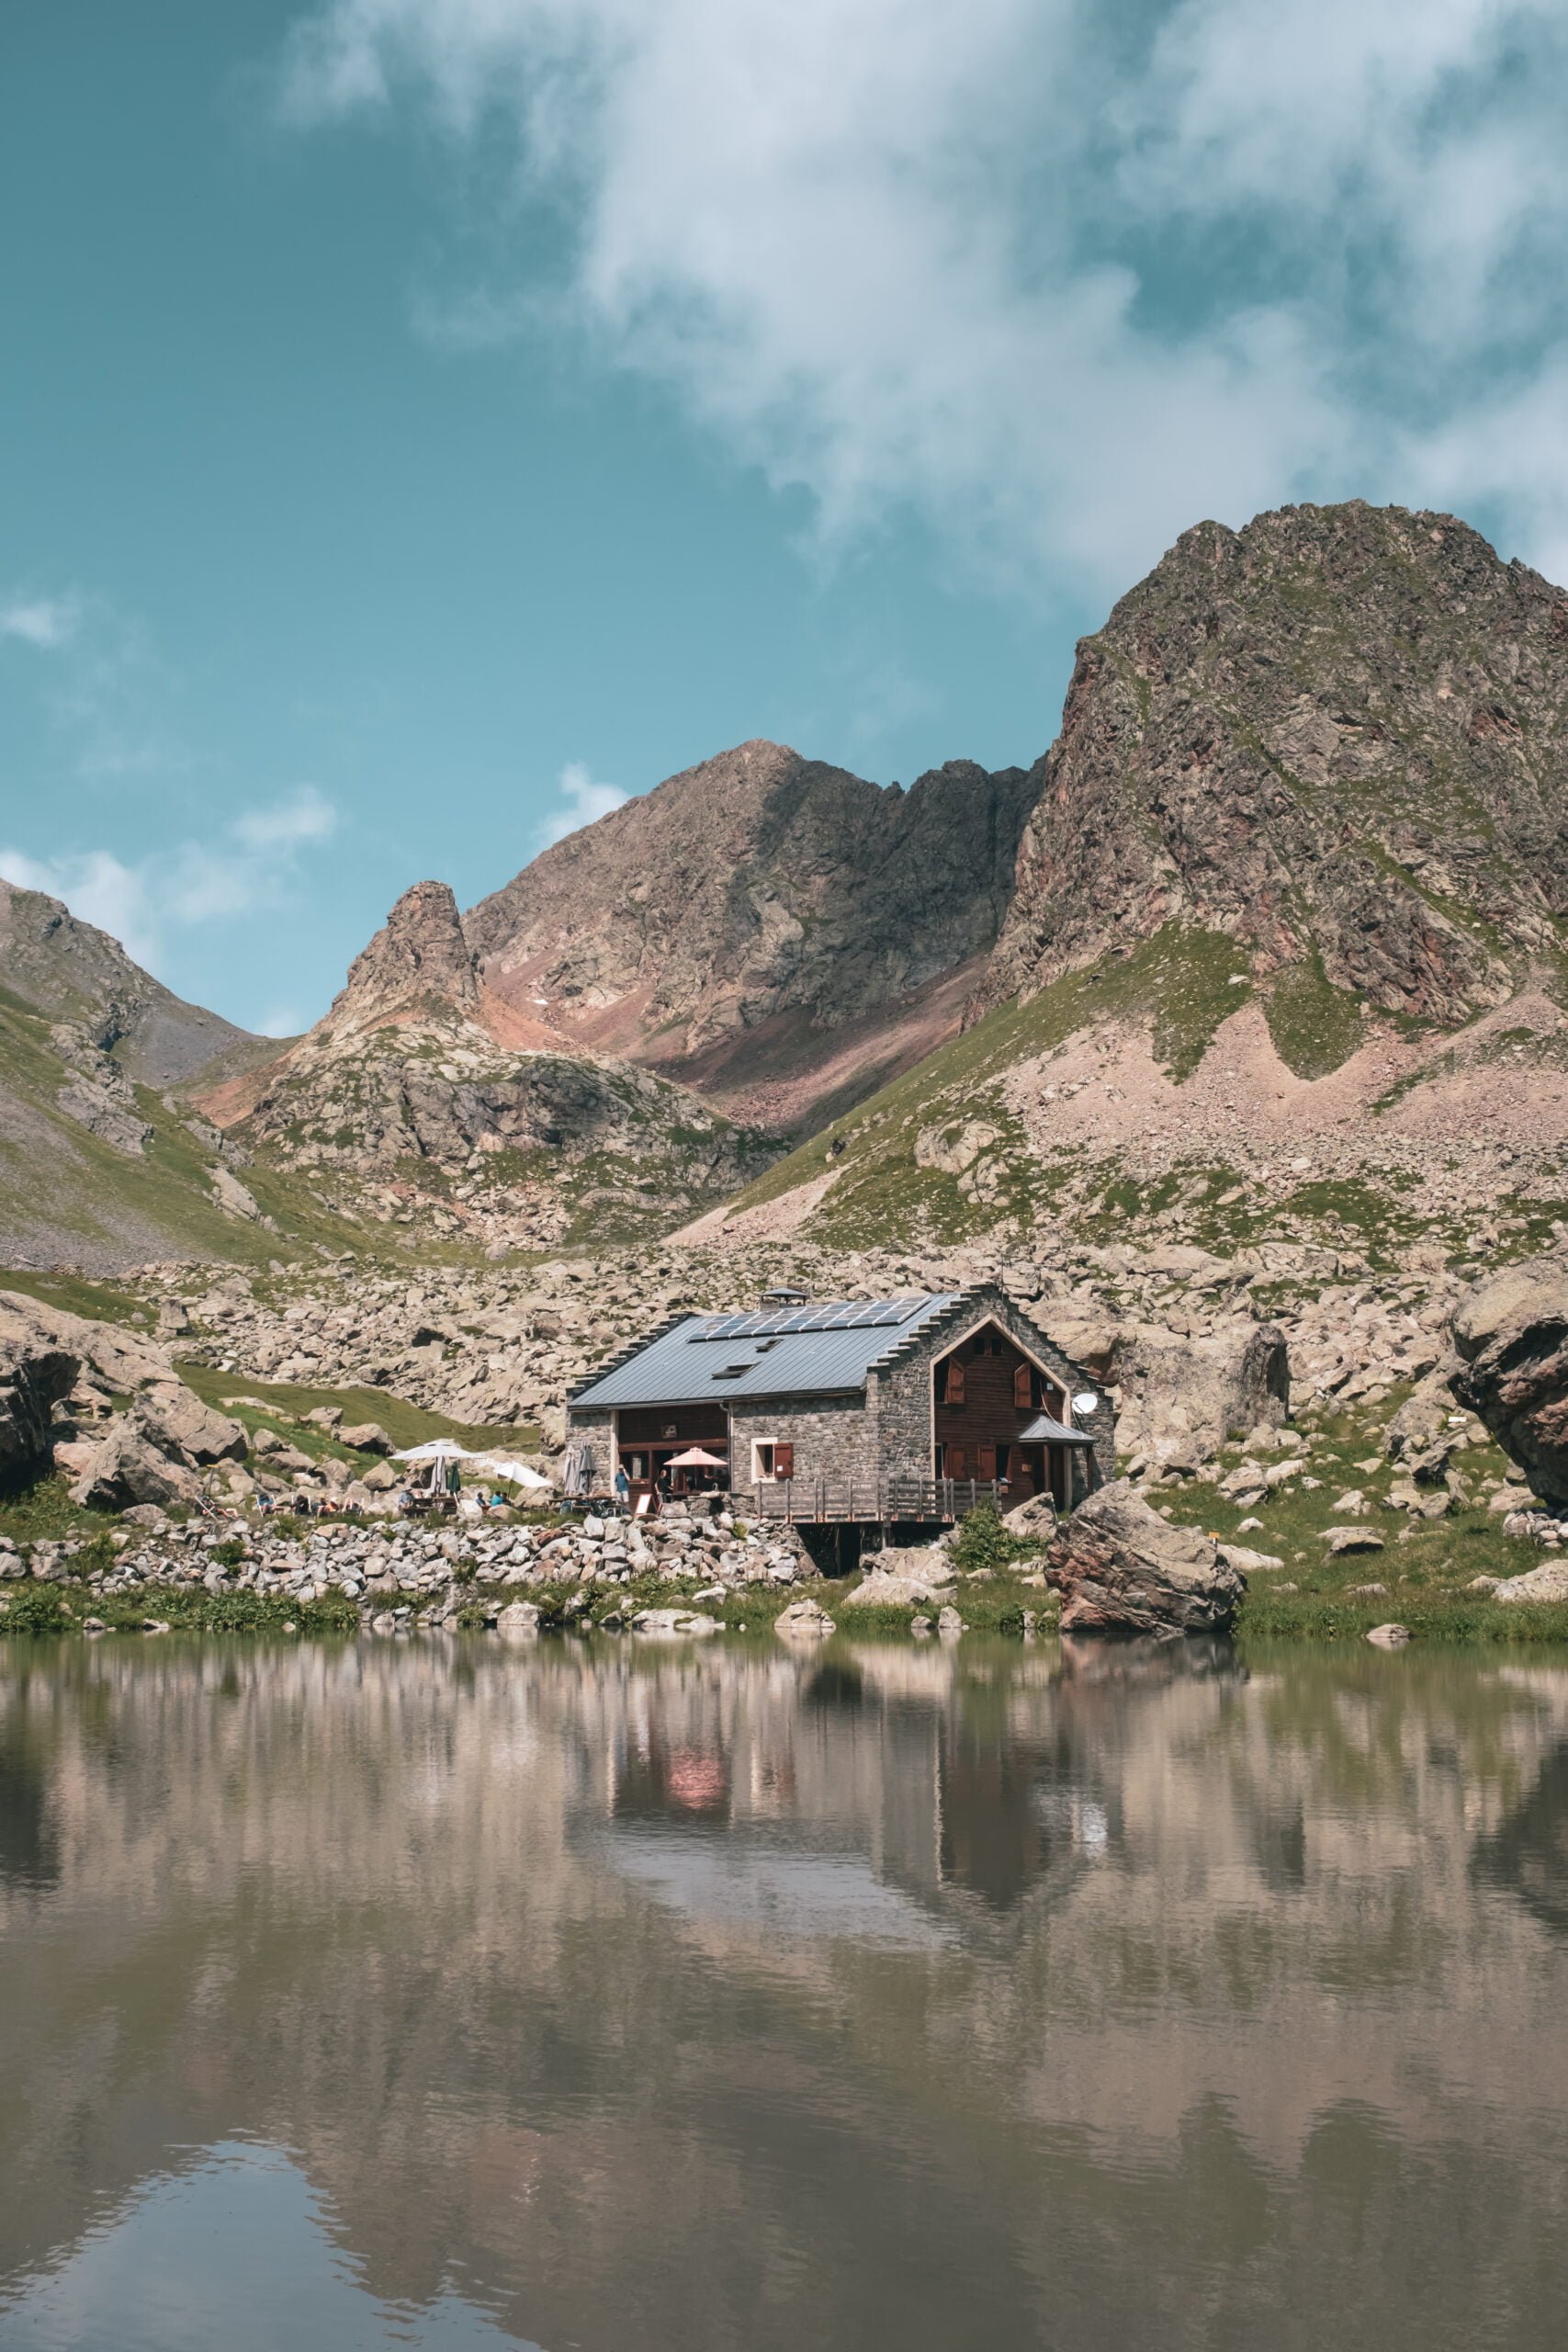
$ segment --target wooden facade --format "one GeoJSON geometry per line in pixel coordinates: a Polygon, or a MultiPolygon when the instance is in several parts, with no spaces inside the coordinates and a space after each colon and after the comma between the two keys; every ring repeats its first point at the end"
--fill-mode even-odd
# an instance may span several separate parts
{"type": "Polygon", "coordinates": [[[1070,1498],[1066,1448],[1019,1442],[1021,1430],[1043,1412],[1059,1422],[1066,1419],[1068,1402],[1061,1385],[1042,1370],[995,1320],[989,1320],[936,1362],[933,1368],[935,1474],[938,1479],[1005,1483],[1015,1502],[1047,1492],[1062,1506],[1070,1498]]]}

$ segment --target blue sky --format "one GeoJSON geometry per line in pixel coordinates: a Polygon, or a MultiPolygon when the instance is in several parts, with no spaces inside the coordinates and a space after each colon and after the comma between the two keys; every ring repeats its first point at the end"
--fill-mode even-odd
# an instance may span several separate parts
{"type": "Polygon", "coordinates": [[[952,756],[1027,763],[1053,736],[1074,641],[1190,522],[1307,497],[1370,496],[1454,507],[1558,578],[1568,572],[1568,178],[1562,8],[1529,0],[330,0],[313,8],[275,0],[12,0],[0,37],[0,870],[63,894],[183,991],[252,1026],[314,1018],[400,888],[436,872],[468,902],[509,876],[552,831],[746,736],[768,734],[886,782],[952,756]]]}

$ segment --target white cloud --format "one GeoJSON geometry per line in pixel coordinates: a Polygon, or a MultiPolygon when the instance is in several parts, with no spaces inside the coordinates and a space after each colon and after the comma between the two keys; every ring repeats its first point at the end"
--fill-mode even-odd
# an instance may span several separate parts
{"type": "Polygon", "coordinates": [[[41,859],[17,848],[0,847],[0,876],[19,887],[62,899],[76,916],[113,934],[138,962],[155,970],[174,933],[256,913],[277,903],[297,873],[301,852],[336,829],[337,812],[311,786],[301,786],[282,800],[239,813],[211,842],[188,839],[128,862],[107,849],[60,853],[41,859]]]}
{"type": "Polygon", "coordinates": [[[107,850],[71,853],[40,860],[17,849],[0,846],[0,876],[18,887],[64,900],[73,914],[116,936],[136,961],[144,963],[158,951],[161,941],[160,927],[154,914],[147,865],[129,865],[107,850]]]}
{"type": "Polygon", "coordinates": [[[81,602],[76,596],[43,597],[20,595],[0,605],[0,638],[11,638],[39,650],[54,651],[67,645],[75,636],[82,618],[81,602]]]}
{"type": "Polygon", "coordinates": [[[1004,565],[1122,585],[1185,525],[1303,494],[1412,496],[1440,476],[1461,504],[1491,501],[1527,541],[1568,490],[1568,433],[1533,427],[1525,466],[1490,437],[1489,419],[1510,402],[1532,420],[1568,343],[1568,288],[1556,263],[1568,225],[1568,20],[1551,0],[1160,0],[1136,13],[1071,0],[330,0],[297,27],[286,55],[286,106],[299,122],[423,105],[517,234],[517,279],[423,299],[425,331],[475,345],[566,317],[610,358],[655,377],[776,483],[806,486],[829,541],[909,503],[961,547],[1004,565]],[[562,286],[527,278],[524,213],[540,201],[570,224],[562,286]],[[488,178],[505,126],[515,135],[505,175],[488,178]]]}
{"type": "Polygon", "coordinates": [[[244,813],[233,821],[233,835],[248,848],[257,851],[288,851],[329,839],[339,822],[335,808],[314,786],[307,785],[298,787],[285,801],[244,813]]]}
{"type": "Polygon", "coordinates": [[[587,765],[575,762],[565,764],[557,782],[559,805],[547,814],[536,833],[536,847],[541,850],[618,808],[630,797],[618,787],[594,781],[587,765]]]}
{"type": "Polygon", "coordinates": [[[281,1038],[297,1036],[310,1024],[296,1004],[274,1005],[254,1025],[255,1034],[267,1037],[281,1038]]]}

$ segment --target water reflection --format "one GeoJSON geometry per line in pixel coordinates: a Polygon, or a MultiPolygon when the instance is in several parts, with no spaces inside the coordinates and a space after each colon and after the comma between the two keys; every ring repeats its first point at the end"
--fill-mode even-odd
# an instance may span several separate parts
{"type": "Polygon", "coordinates": [[[564,2346],[899,2346],[1527,2345],[1557,2341],[1564,2310],[1559,2185],[1568,2154],[1568,1670],[1559,1664],[1288,1655],[1242,1669],[1224,1645],[943,1648],[864,1642],[801,1654],[767,1644],[680,1649],[361,1645],[341,1650],[125,1645],[0,1655],[0,2345],[92,2343],[107,2280],[151,2342],[209,2341],[564,2346]]]}

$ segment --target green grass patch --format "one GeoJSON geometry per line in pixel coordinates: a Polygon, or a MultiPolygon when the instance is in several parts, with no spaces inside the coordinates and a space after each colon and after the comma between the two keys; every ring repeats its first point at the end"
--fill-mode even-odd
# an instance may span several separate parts
{"type": "MultiPolygon", "coordinates": [[[[529,1449],[538,1444],[539,1431],[536,1425],[468,1425],[417,1407],[384,1389],[361,1387],[320,1387],[261,1380],[238,1372],[223,1372],[204,1364],[183,1362],[176,1366],[183,1380],[203,1401],[225,1410],[224,1397],[254,1396],[275,1417],[297,1425],[310,1411],[335,1407],[341,1409],[347,1426],[375,1420],[400,1449],[442,1437],[472,1448],[529,1449]]],[[[313,1429],[291,1427],[287,1433],[304,1451],[311,1450],[309,1441],[316,1437],[324,1450],[331,1451],[337,1442],[313,1429]]],[[[253,1410],[239,1409],[234,1416],[254,1425],[261,1418],[253,1410]]]]}
{"type": "Polygon", "coordinates": [[[51,1471],[42,1477],[0,1498],[0,1532],[18,1545],[104,1534],[118,1523],[114,1514],[87,1510],[72,1500],[69,1479],[61,1472],[51,1471]]]}
{"type": "Polygon", "coordinates": [[[1366,1034],[1359,997],[1333,986],[1325,975],[1320,956],[1314,951],[1310,960],[1280,972],[1269,984],[1264,999],[1265,1014],[1275,1049],[1294,1075],[1306,1080],[1318,1080],[1341,1067],[1360,1047],[1366,1034]]]}
{"type": "Polygon", "coordinates": [[[201,1587],[152,1585],[128,1594],[95,1594],[73,1588],[29,1583],[6,1589],[13,1596],[11,1609],[0,1617],[0,1636],[79,1633],[85,1619],[95,1618],[110,1632],[142,1633],[149,1620],[165,1625],[173,1632],[209,1634],[282,1634],[288,1626],[300,1635],[340,1637],[355,1632],[359,1622],[356,1604],[336,1592],[319,1600],[246,1591],[209,1594],[201,1587]]]}
{"type": "Polygon", "coordinates": [[[927,1231],[933,1241],[956,1242],[1010,1217],[1025,1224],[1055,1202],[1057,1170],[1032,1159],[1018,1120],[1000,1099],[999,1081],[1021,1061],[1049,1054],[1082,1030],[1113,1020],[1149,1024],[1155,1055],[1175,1079],[1195,1070],[1223,1020],[1253,992],[1243,950],[1220,934],[1172,923],[1126,955],[1065,975],[1026,1001],[999,1008],[832,1124],[846,1148],[832,1156],[821,1133],[787,1154],[734,1197],[736,1210],[766,1204],[833,1170],[838,1179],[809,1223],[813,1234],[836,1246],[868,1247],[927,1231]],[[964,1180],[915,1165],[916,1138],[923,1128],[954,1129],[972,1117],[997,1126],[999,1138],[964,1180]]]}

